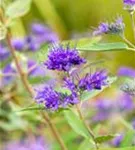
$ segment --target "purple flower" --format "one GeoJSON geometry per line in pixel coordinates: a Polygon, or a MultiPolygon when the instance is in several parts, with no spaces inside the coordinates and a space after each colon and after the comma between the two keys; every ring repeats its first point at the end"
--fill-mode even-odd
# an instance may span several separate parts
{"type": "Polygon", "coordinates": [[[111,116],[109,111],[108,113],[106,112],[100,112],[100,111],[95,114],[97,115],[94,115],[92,119],[93,121],[98,123],[102,121],[105,121],[111,116]]]}
{"type": "Polygon", "coordinates": [[[118,99],[117,101],[116,99],[116,108],[117,106],[119,110],[122,111],[129,110],[129,111],[133,109],[134,109],[134,103],[130,95],[129,95],[125,93],[121,93],[123,94],[119,96],[118,99]]]}
{"type": "Polygon", "coordinates": [[[112,114],[113,109],[114,111],[114,106],[112,100],[111,99],[107,100],[109,99],[98,99],[94,104],[94,109],[98,110],[97,111],[95,115],[93,116],[93,120],[96,122],[103,121],[107,120],[112,114]]]}
{"type": "Polygon", "coordinates": [[[33,140],[27,139],[25,139],[21,141],[13,141],[6,144],[5,145],[4,150],[16,150],[14,149],[19,150],[47,150],[51,149],[49,148],[50,146],[46,143],[45,142],[43,139],[44,138],[39,137],[33,140]]]}
{"type": "Polygon", "coordinates": [[[39,40],[42,44],[45,43],[51,43],[59,41],[58,35],[55,33],[48,27],[42,24],[38,23],[33,23],[32,26],[32,35],[33,33],[36,38],[39,43],[39,40]]]}
{"type": "Polygon", "coordinates": [[[116,137],[112,142],[112,144],[116,147],[118,147],[121,143],[124,137],[122,133],[121,135],[116,137]]]}
{"type": "Polygon", "coordinates": [[[129,6],[135,5],[135,0],[123,0],[124,4],[127,5],[131,5],[129,6]]]}
{"type": "Polygon", "coordinates": [[[98,27],[93,33],[93,35],[100,35],[104,33],[105,33],[105,34],[109,32],[109,24],[107,23],[101,23],[98,27]]]}
{"type": "Polygon", "coordinates": [[[119,34],[123,33],[125,26],[124,22],[123,24],[123,19],[120,17],[119,17],[115,20],[116,21],[109,24],[110,23],[101,23],[99,26],[93,33],[94,37],[95,35],[110,34],[119,34]]]}
{"type": "Polygon", "coordinates": [[[46,33],[47,29],[43,24],[37,23],[33,23],[31,27],[32,33],[41,35],[46,33]]]}
{"type": "Polygon", "coordinates": [[[4,75],[2,79],[2,83],[3,85],[8,84],[14,79],[13,73],[15,75],[16,72],[11,65],[12,64],[8,64],[3,68],[2,73],[4,75]]]}
{"type": "Polygon", "coordinates": [[[113,104],[112,100],[100,99],[98,100],[97,100],[96,104],[96,108],[99,110],[108,112],[108,111],[112,110],[113,106],[112,104],[113,104]]]}
{"type": "Polygon", "coordinates": [[[20,51],[23,50],[24,50],[25,46],[25,40],[22,38],[16,38],[12,39],[12,45],[15,49],[20,51]]]}
{"type": "Polygon", "coordinates": [[[75,105],[75,104],[79,103],[78,95],[74,92],[72,92],[72,94],[68,96],[65,96],[63,103],[63,107],[64,107],[71,104],[71,105],[75,105]]]}
{"type": "Polygon", "coordinates": [[[121,76],[126,76],[133,77],[134,79],[135,75],[135,69],[128,67],[121,67],[118,71],[118,75],[121,76]]]}
{"type": "Polygon", "coordinates": [[[69,95],[65,93],[58,92],[55,90],[50,86],[46,86],[40,89],[36,90],[36,94],[37,93],[35,98],[37,102],[37,103],[42,104],[44,104],[46,108],[51,110],[54,111],[59,109],[60,108],[67,107],[65,106],[72,105],[78,103],[78,99],[76,94],[74,93],[73,93],[69,95]]]}
{"type": "Polygon", "coordinates": [[[71,68],[72,67],[76,65],[79,65],[87,62],[86,61],[85,59],[80,57],[79,54],[79,52],[75,49],[77,48],[70,48],[68,44],[66,48],[65,49],[63,45],[59,45],[58,47],[58,45],[50,49],[48,56],[48,60],[45,62],[45,66],[46,65],[48,69],[53,70],[65,71],[69,71],[71,68]]]}
{"type": "Polygon", "coordinates": [[[39,49],[41,45],[41,43],[39,43],[35,37],[31,35],[30,35],[25,38],[25,42],[27,49],[31,51],[35,51],[39,49]]]}
{"type": "Polygon", "coordinates": [[[135,130],[135,118],[132,122],[132,125],[135,130]]]}
{"type": "Polygon", "coordinates": [[[35,72],[38,67],[37,68],[37,63],[33,60],[28,60],[27,64],[28,66],[29,74],[34,75],[35,72]]]}
{"type": "Polygon", "coordinates": [[[37,90],[37,94],[35,98],[36,99],[38,103],[43,103],[46,107],[47,109],[56,110],[59,108],[61,101],[61,93],[60,93],[56,91],[50,86],[46,86],[40,90],[37,90]]]}
{"type": "Polygon", "coordinates": [[[99,90],[103,88],[101,87],[107,85],[107,77],[108,79],[107,72],[104,70],[100,70],[102,71],[98,71],[92,74],[91,73],[87,74],[86,75],[86,76],[79,81],[79,88],[83,90],[87,90],[89,91],[94,89],[99,90]]]}
{"type": "Polygon", "coordinates": [[[10,54],[9,51],[4,45],[0,44],[0,61],[2,61],[8,58],[10,54]]]}
{"type": "Polygon", "coordinates": [[[74,82],[69,78],[64,78],[64,86],[70,90],[71,91],[75,91],[76,90],[76,86],[74,82]]]}
{"type": "Polygon", "coordinates": [[[45,76],[45,68],[42,67],[44,66],[39,66],[35,61],[30,59],[31,60],[28,60],[27,64],[28,70],[28,74],[32,76],[45,76]]]}

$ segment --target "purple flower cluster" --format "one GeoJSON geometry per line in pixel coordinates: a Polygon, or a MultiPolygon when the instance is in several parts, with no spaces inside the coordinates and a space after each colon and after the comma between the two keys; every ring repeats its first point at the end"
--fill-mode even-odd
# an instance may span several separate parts
{"type": "Polygon", "coordinates": [[[76,86],[72,79],[68,78],[64,78],[64,87],[68,88],[70,91],[76,91],[77,87],[77,84],[76,86]]]}
{"type": "Polygon", "coordinates": [[[97,103],[94,103],[94,106],[93,106],[95,110],[97,110],[96,114],[92,117],[94,122],[104,121],[108,119],[111,115],[114,108],[114,103],[113,105],[112,100],[104,99],[99,99],[95,102],[97,103]]]}
{"type": "Polygon", "coordinates": [[[107,84],[107,77],[108,79],[107,72],[104,70],[100,70],[102,71],[98,71],[92,74],[86,74],[86,76],[79,81],[79,88],[83,90],[87,90],[89,91],[94,89],[99,90],[103,87],[101,86],[106,86],[107,84]]]}
{"type": "Polygon", "coordinates": [[[135,4],[135,0],[123,0],[124,5],[124,9],[128,11],[132,14],[134,13],[135,7],[134,9],[135,4]]]}
{"type": "Polygon", "coordinates": [[[75,95],[71,94],[69,95],[65,93],[58,92],[55,90],[50,86],[45,86],[45,87],[39,90],[37,90],[37,94],[35,98],[40,105],[41,102],[41,104],[43,103],[47,109],[53,110],[54,111],[60,109],[58,108],[66,107],[66,106],[75,104],[79,102],[77,96],[78,95],[73,94],[75,95]]]}
{"type": "Polygon", "coordinates": [[[53,43],[59,41],[59,39],[57,35],[55,34],[57,33],[52,32],[51,29],[50,29],[46,26],[45,26],[42,24],[37,23],[33,23],[31,29],[31,33],[25,37],[24,38],[20,37],[21,38],[16,38],[12,39],[12,44],[16,50],[20,51],[25,50],[35,51],[39,49],[43,44],[48,43],[53,43]]]}
{"type": "MultiPolygon", "coordinates": [[[[1,75],[3,76],[0,75],[0,88],[5,87],[3,86],[10,84],[11,82],[12,84],[14,80],[15,82],[15,78],[18,76],[16,68],[13,64],[14,64],[12,61],[11,63],[4,66],[4,68],[0,69],[0,74],[3,74],[1,75]]],[[[45,75],[45,69],[44,71],[43,67],[39,66],[34,60],[30,59],[26,60],[26,62],[21,62],[20,64],[23,68],[23,64],[25,66],[24,64],[26,63],[26,67],[24,71],[27,71],[27,74],[32,77],[35,76],[41,76],[45,75]]]]}
{"type": "Polygon", "coordinates": [[[62,81],[63,84],[62,84],[69,92],[68,94],[66,93],[59,92],[55,90],[52,87],[48,86],[50,87],[44,86],[46,87],[41,88],[41,90],[37,90],[36,89],[37,93],[35,98],[38,104],[43,103],[47,109],[56,110],[57,110],[60,108],[68,106],[73,105],[79,102],[79,98],[80,94],[85,91],[89,91],[94,90],[94,89],[99,90],[104,86],[108,85],[107,82],[107,72],[104,70],[98,71],[92,74],[88,74],[83,78],[76,79],[70,74],[71,68],[72,70],[74,66],[79,65],[86,63],[86,61],[85,59],[80,57],[78,52],[75,47],[74,49],[69,47],[69,44],[65,49],[63,45],[58,45],[55,47],[51,48],[51,49],[49,52],[47,61],[45,63],[48,69],[53,70],[64,71],[65,73],[66,71],[65,76],[62,81]]]}
{"type": "Polygon", "coordinates": [[[126,5],[130,5],[131,6],[135,5],[135,0],[123,0],[124,4],[126,5]]]}
{"type": "Polygon", "coordinates": [[[121,76],[125,76],[134,78],[135,76],[135,69],[134,69],[130,67],[120,67],[118,71],[118,75],[121,76]]]}
{"type": "Polygon", "coordinates": [[[99,90],[103,88],[101,87],[108,85],[107,82],[107,77],[108,79],[107,73],[105,70],[101,70],[96,72],[92,74],[91,73],[87,74],[86,75],[84,78],[74,78],[72,74],[70,74],[70,72],[73,68],[74,66],[79,65],[86,63],[86,61],[85,59],[80,57],[78,52],[75,47],[74,49],[69,47],[69,44],[65,49],[63,45],[59,45],[51,49],[49,52],[47,61],[45,63],[48,69],[53,70],[63,71],[65,72],[65,76],[62,81],[62,86],[68,90],[68,94],[66,93],[58,92],[51,87],[45,87],[40,89],[42,90],[37,90],[37,93],[35,98],[38,104],[42,103],[45,104],[46,108],[49,109],[53,110],[57,110],[60,108],[68,106],[73,105],[79,102],[79,97],[84,91],[99,90]]]}
{"type": "Polygon", "coordinates": [[[113,142],[112,140],[112,145],[116,147],[119,147],[121,143],[124,138],[124,135],[122,134],[114,138],[113,142]]]}
{"type": "Polygon", "coordinates": [[[115,21],[115,22],[110,23],[110,24],[106,22],[105,23],[101,23],[98,27],[93,33],[94,36],[98,35],[107,34],[122,34],[124,30],[125,26],[124,22],[123,24],[123,19],[120,17],[118,17],[115,21]]]}
{"type": "Polygon", "coordinates": [[[10,142],[6,144],[3,150],[49,150],[50,148],[50,146],[46,143],[45,142],[43,139],[44,138],[39,137],[35,139],[33,140],[35,141],[28,139],[27,139],[20,141],[16,141],[10,142]]]}
{"type": "Polygon", "coordinates": [[[100,120],[100,122],[102,121],[106,121],[111,117],[120,116],[118,115],[124,114],[128,115],[129,114],[133,111],[134,112],[135,105],[133,100],[132,97],[127,94],[126,94],[122,92],[117,89],[117,95],[115,90],[115,94],[116,94],[115,96],[112,92],[113,96],[113,98],[107,98],[99,97],[96,101],[91,104],[92,105],[91,109],[92,109],[96,112],[93,115],[92,119],[93,121],[98,123],[100,120]]]}
{"type": "Polygon", "coordinates": [[[8,49],[2,44],[0,44],[0,61],[2,61],[6,60],[9,56],[10,54],[8,49]]]}
{"type": "Polygon", "coordinates": [[[90,91],[96,89],[96,90],[100,90],[102,87],[107,85],[107,73],[103,70],[101,71],[99,71],[93,74],[86,75],[86,77],[81,79],[75,83],[76,82],[71,79],[73,78],[65,77],[63,81],[64,81],[64,87],[68,89],[70,93],[71,94],[69,94],[58,92],[51,87],[49,86],[47,87],[46,85],[45,87],[40,89],[41,90],[36,90],[37,93],[35,98],[38,104],[42,103],[45,104],[46,108],[49,109],[53,110],[57,110],[60,108],[65,107],[71,105],[73,105],[79,102],[79,98],[78,98],[80,94],[79,92],[83,92],[85,90],[90,91]]]}
{"type": "Polygon", "coordinates": [[[51,48],[48,55],[48,59],[45,63],[46,67],[51,70],[66,71],[68,72],[71,68],[72,67],[74,67],[76,65],[80,65],[87,62],[86,61],[85,59],[80,57],[79,54],[79,53],[76,49],[76,48],[71,49],[68,44],[66,48],[65,49],[63,45],[58,45],[56,46],[51,48]]]}

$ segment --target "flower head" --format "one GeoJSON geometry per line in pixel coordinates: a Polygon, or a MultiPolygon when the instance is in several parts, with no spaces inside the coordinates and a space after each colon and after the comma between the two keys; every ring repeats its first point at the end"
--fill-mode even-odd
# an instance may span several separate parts
{"type": "Polygon", "coordinates": [[[39,49],[42,43],[39,42],[34,36],[30,35],[26,37],[25,40],[26,48],[31,51],[35,51],[39,49]]]}
{"type": "Polygon", "coordinates": [[[105,34],[109,32],[109,24],[107,23],[101,23],[98,27],[93,33],[93,35],[100,35],[104,33],[105,33],[105,34]]]}
{"type": "Polygon", "coordinates": [[[51,43],[59,41],[59,39],[58,35],[54,32],[48,27],[42,24],[38,23],[33,23],[31,28],[32,32],[33,35],[36,36],[37,40],[44,43],[51,43]]]}
{"type": "Polygon", "coordinates": [[[102,71],[98,71],[92,74],[86,74],[86,76],[79,81],[79,88],[83,90],[87,90],[89,91],[95,89],[99,90],[103,88],[101,87],[107,85],[107,72],[104,70],[100,70],[102,71]]]}
{"type": "Polygon", "coordinates": [[[117,100],[116,101],[116,107],[118,107],[119,111],[130,111],[134,109],[134,103],[131,96],[126,93],[123,93],[119,95],[117,100]]]}
{"type": "Polygon", "coordinates": [[[35,98],[37,102],[37,103],[42,104],[44,104],[46,108],[54,111],[59,109],[60,108],[67,107],[65,106],[72,105],[78,103],[78,99],[76,94],[73,94],[73,93],[69,95],[65,93],[59,92],[58,92],[55,90],[50,86],[44,86],[46,87],[41,88],[43,89],[37,90],[37,94],[35,98]]]}
{"type": "Polygon", "coordinates": [[[135,5],[135,0],[123,0],[124,4],[126,5],[130,5],[131,6],[135,5]]]}
{"type": "Polygon", "coordinates": [[[58,109],[59,105],[60,98],[60,94],[53,89],[53,88],[49,86],[46,86],[40,90],[37,91],[37,94],[35,98],[36,99],[38,103],[44,103],[47,109],[51,109],[54,110],[58,109]]]}
{"type": "Polygon", "coordinates": [[[124,76],[133,77],[134,79],[135,75],[135,69],[134,69],[130,67],[121,67],[118,71],[118,75],[120,76],[124,76]]]}
{"type": "Polygon", "coordinates": [[[12,39],[12,45],[15,49],[20,51],[23,50],[24,50],[25,46],[25,40],[22,38],[16,38],[12,39]]]}
{"type": "Polygon", "coordinates": [[[45,33],[47,30],[47,29],[43,24],[37,23],[33,23],[31,26],[32,33],[41,35],[45,33]]]}
{"type": "Polygon", "coordinates": [[[69,78],[64,78],[64,86],[70,90],[71,91],[75,91],[76,90],[76,86],[74,82],[69,78]]]}
{"type": "Polygon", "coordinates": [[[12,68],[11,64],[7,64],[2,70],[1,73],[3,74],[1,83],[2,85],[2,87],[10,83],[14,80],[14,76],[12,75],[15,75],[16,71],[12,68]]]}
{"type": "Polygon", "coordinates": [[[115,20],[116,21],[109,24],[110,23],[101,23],[97,29],[93,32],[93,35],[110,34],[119,34],[123,33],[125,26],[121,17],[119,17],[115,20]]]}
{"type": "Polygon", "coordinates": [[[135,0],[123,0],[124,5],[124,9],[127,10],[132,14],[134,12],[135,8],[135,0]]]}
{"type": "Polygon", "coordinates": [[[122,134],[118,136],[112,141],[112,144],[116,147],[118,147],[121,143],[124,137],[124,135],[122,134]]]}
{"type": "Polygon", "coordinates": [[[0,44],[0,61],[2,61],[8,58],[10,54],[8,50],[4,45],[0,44]]]}
{"type": "Polygon", "coordinates": [[[63,45],[59,45],[59,46],[54,47],[50,49],[48,56],[48,60],[45,62],[45,66],[46,65],[48,69],[52,70],[65,71],[69,71],[71,68],[72,67],[76,65],[79,65],[87,62],[86,61],[85,59],[80,57],[79,54],[79,52],[75,49],[77,48],[70,48],[68,45],[65,49],[63,45]]]}

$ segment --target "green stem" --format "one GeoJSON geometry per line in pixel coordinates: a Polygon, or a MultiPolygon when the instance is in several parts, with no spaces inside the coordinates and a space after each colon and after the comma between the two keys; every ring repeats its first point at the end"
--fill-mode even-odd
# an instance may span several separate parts
{"type": "Polygon", "coordinates": [[[124,36],[121,36],[124,41],[130,46],[132,47],[130,48],[135,48],[135,45],[133,44],[123,35],[124,36]]]}
{"type": "Polygon", "coordinates": [[[134,14],[132,13],[130,14],[131,18],[132,26],[134,39],[135,41],[135,25],[134,18],[134,14]]]}
{"type": "Polygon", "coordinates": [[[80,109],[80,106],[78,105],[76,105],[76,108],[80,118],[87,129],[88,129],[89,133],[93,140],[95,144],[96,149],[98,150],[98,146],[96,140],[95,141],[95,136],[91,128],[90,129],[90,125],[89,127],[87,123],[86,123],[82,113],[80,109]]]}
{"type": "Polygon", "coordinates": [[[42,115],[46,122],[49,126],[53,134],[59,143],[61,147],[61,150],[68,150],[65,145],[57,129],[54,125],[50,120],[50,118],[48,114],[46,113],[42,113],[42,115]]]}
{"type": "Polygon", "coordinates": [[[127,49],[135,52],[135,48],[127,48],[127,49]]]}

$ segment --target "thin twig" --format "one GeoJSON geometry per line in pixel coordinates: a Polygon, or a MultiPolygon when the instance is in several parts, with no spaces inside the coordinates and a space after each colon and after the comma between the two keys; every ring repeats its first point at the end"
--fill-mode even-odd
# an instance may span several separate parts
{"type": "Polygon", "coordinates": [[[42,113],[42,115],[47,123],[48,125],[49,123],[49,126],[53,134],[53,136],[54,134],[57,139],[60,145],[62,150],[68,150],[63,142],[63,141],[60,136],[58,131],[55,126],[54,126],[50,120],[49,115],[46,113],[42,113]]]}
{"type": "Polygon", "coordinates": [[[89,127],[87,123],[86,123],[84,118],[80,109],[80,106],[78,105],[76,105],[76,108],[80,118],[84,124],[87,129],[88,129],[89,133],[93,140],[95,144],[97,150],[98,150],[98,146],[96,140],[95,142],[95,137],[93,132],[91,128],[90,129],[90,125],[89,127]]]}
{"type": "MultiPolygon", "coordinates": [[[[133,33],[134,39],[135,41],[135,24],[134,17],[134,13],[130,13],[132,25],[133,33]]],[[[135,56],[135,52],[133,55],[133,60],[135,56]]]]}
{"type": "Polygon", "coordinates": [[[124,41],[130,46],[133,48],[135,48],[135,45],[130,42],[125,36],[121,36],[124,41]]]}
{"type": "Polygon", "coordinates": [[[135,51],[135,48],[127,48],[128,50],[135,51]]]}
{"type": "Polygon", "coordinates": [[[135,41],[135,25],[134,18],[134,14],[132,13],[130,14],[131,18],[132,26],[134,39],[135,41]]]}

